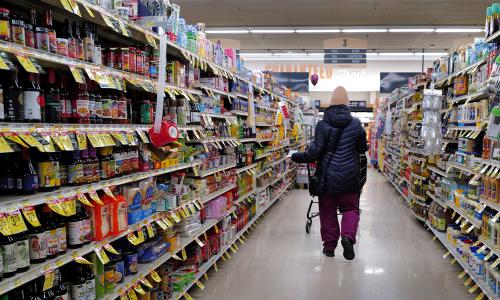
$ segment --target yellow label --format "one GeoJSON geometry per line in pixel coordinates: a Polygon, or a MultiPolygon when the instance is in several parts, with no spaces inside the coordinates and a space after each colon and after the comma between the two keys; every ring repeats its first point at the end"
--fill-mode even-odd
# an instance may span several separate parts
{"type": "Polygon", "coordinates": [[[18,54],[16,54],[16,56],[19,62],[27,72],[34,73],[39,73],[35,66],[29,57],[24,55],[18,54]]]}
{"type": "Polygon", "coordinates": [[[208,237],[206,232],[203,233],[205,241],[208,241],[208,237]]]}
{"type": "Polygon", "coordinates": [[[101,13],[101,16],[104,21],[108,27],[113,28],[111,29],[115,29],[112,22],[108,16],[103,13],[101,13]]]}
{"type": "Polygon", "coordinates": [[[29,146],[21,140],[21,138],[16,134],[12,132],[6,132],[5,134],[4,132],[4,137],[9,140],[18,144],[25,148],[29,148],[29,146]]]}
{"type": "Polygon", "coordinates": [[[49,271],[44,273],[44,282],[42,290],[45,291],[53,287],[54,282],[54,278],[55,272],[52,270],[49,271]]]}
{"type": "Polygon", "coordinates": [[[172,227],[174,224],[167,218],[164,219],[160,221],[163,221],[165,223],[167,227],[172,227]]]}
{"type": "Polygon", "coordinates": [[[10,146],[2,135],[0,135],[0,153],[10,153],[15,151],[10,147],[10,146]]]}
{"type": "Polygon", "coordinates": [[[76,203],[75,199],[65,199],[65,200],[60,202],[60,206],[66,217],[67,216],[72,216],[76,214],[76,203]]]}
{"type": "Polygon", "coordinates": [[[185,210],[181,208],[180,210],[179,208],[180,213],[182,217],[183,218],[185,218],[183,219],[187,218],[187,216],[185,210]]]}
{"type": "Polygon", "coordinates": [[[128,298],[126,294],[121,294],[119,297],[120,300],[128,300],[128,298]]]}
{"type": "Polygon", "coordinates": [[[153,238],[154,236],[154,231],[151,224],[147,224],[146,227],[148,235],[149,238],[153,238]]]}
{"type": "Polygon", "coordinates": [[[109,252],[116,255],[119,255],[119,253],[112,245],[108,243],[103,245],[104,249],[105,249],[109,252]]]}
{"type": "Polygon", "coordinates": [[[156,282],[158,283],[161,282],[161,278],[160,277],[156,271],[152,271],[150,274],[152,279],[156,282]]]}
{"type": "Polygon", "coordinates": [[[135,294],[134,289],[130,289],[127,293],[129,300],[138,300],[136,293],[135,294]]]}
{"type": "Polygon", "coordinates": [[[147,143],[145,144],[151,143],[145,131],[141,130],[137,130],[137,132],[139,135],[143,143],[147,143]]]}
{"type": "Polygon", "coordinates": [[[18,136],[27,144],[32,147],[35,147],[43,152],[43,145],[29,133],[19,133],[18,136]]]}
{"type": "Polygon", "coordinates": [[[89,134],[91,133],[87,134],[88,139],[93,147],[97,148],[102,147],[104,146],[99,138],[100,137],[96,134],[89,134]]]}
{"type": "Polygon", "coordinates": [[[140,278],[140,282],[145,285],[145,286],[149,288],[153,288],[152,284],[145,278],[141,279],[140,278]]]}
{"type": "Polygon", "coordinates": [[[37,227],[41,226],[40,222],[37,217],[35,210],[33,206],[28,206],[30,207],[23,207],[21,210],[23,214],[26,219],[33,227],[37,227]]]}
{"type": "Polygon", "coordinates": [[[207,280],[208,282],[208,275],[209,274],[205,273],[203,275],[206,281],[207,280]]]}
{"type": "Polygon", "coordinates": [[[93,207],[93,205],[87,198],[84,194],[80,194],[76,195],[76,196],[78,200],[79,201],[84,204],[88,206],[89,206],[93,207]]]}
{"type": "Polygon", "coordinates": [[[197,202],[195,200],[194,205],[198,210],[201,210],[201,205],[197,202]]]}
{"type": "Polygon", "coordinates": [[[182,260],[186,260],[187,258],[186,250],[184,249],[181,250],[182,260]]]}
{"type": "Polygon", "coordinates": [[[230,249],[233,253],[234,255],[236,253],[236,249],[232,246],[230,246],[230,249]]]}
{"type": "Polygon", "coordinates": [[[4,213],[0,213],[0,229],[1,233],[5,236],[11,235],[11,233],[8,226],[7,220],[4,213]]]}
{"type": "Polygon", "coordinates": [[[150,45],[151,46],[155,48],[157,48],[156,38],[154,36],[147,33],[145,33],[145,36],[147,40],[150,45]]]}
{"type": "Polygon", "coordinates": [[[80,256],[74,258],[75,262],[80,263],[78,264],[83,264],[92,265],[93,263],[84,258],[80,256]]]}
{"type": "Polygon", "coordinates": [[[74,78],[77,83],[85,84],[85,79],[79,68],[70,65],[69,67],[72,74],[74,78]]]}
{"type": "Polygon", "coordinates": [[[134,137],[133,133],[129,132],[127,134],[126,132],[126,137],[130,145],[136,145],[135,137],[134,137]]]}
{"type": "Polygon", "coordinates": [[[479,254],[483,252],[487,249],[487,246],[485,245],[483,246],[477,250],[478,255],[479,254]]]}
{"type": "Polygon", "coordinates": [[[127,236],[127,238],[131,244],[135,245],[134,246],[139,244],[139,240],[138,239],[135,235],[134,233],[129,233],[127,236]]]}
{"type": "Polygon", "coordinates": [[[145,291],[143,289],[140,284],[135,284],[133,287],[135,291],[139,293],[141,295],[145,295],[145,291]]]}
{"type": "Polygon", "coordinates": [[[473,293],[474,292],[478,289],[478,285],[477,284],[475,285],[469,289],[469,293],[473,293]]]}
{"type": "Polygon", "coordinates": [[[26,231],[27,229],[26,225],[23,219],[19,210],[13,210],[15,211],[7,212],[5,216],[7,220],[7,225],[9,229],[9,231],[13,234],[15,234],[26,231]]]}
{"type": "Polygon", "coordinates": [[[94,72],[91,68],[85,67],[84,70],[85,70],[87,75],[91,80],[96,81],[96,77],[94,72]]]}
{"type": "Polygon", "coordinates": [[[180,221],[180,219],[176,212],[172,213],[169,215],[173,218],[176,223],[179,223],[180,221]]]}
{"type": "Polygon", "coordinates": [[[193,215],[194,214],[196,213],[196,211],[195,207],[192,203],[188,205],[189,208],[193,215]]]}
{"type": "Polygon", "coordinates": [[[96,191],[89,191],[88,193],[92,200],[96,202],[96,203],[100,205],[104,205],[104,204],[100,198],[99,197],[96,191]]]}
{"type": "Polygon", "coordinates": [[[94,251],[101,262],[103,264],[107,264],[110,260],[106,253],[103,249],[104,248],[99,247],[99,248],[94,249],[94,251]]]}
{"type": "Polygon", "coordinates": [[[124,36],[129,36],[129,32],[127,27],[122,21],[118,20],[119,25],[122,33],[124,36]]]}
{"type": "Polygon", "coordinates": [[[79,150],[83,150],[87,149],[88,145],[87,144],[87,136],[82,132],[77,132],[76,135],[77,140],[78,144],[79,150]]]}
{"type": "Polygon", "coordinates": [[[214,229],[216,234],[220,233],[219,232],[219,230],[217,225],[218,224],[214,225],[214,229]]]}
{"type": "Polygon", "coordinates": [[[204,243],[197,237],[196,236],[195,240],[197,244],[201,247],[205,246],[204,245],[204,243]]]}
{"type": "Polygon", "coordinates": [[[173,258],[180,261],[183,260],[178,256],[176,255],[178,254],[176,254],[172,255],[173,258]]]}
{"type": "Polygon", "coordinates": [[[155,221],[157,225],[158,224],[162,230],[165,230],[169,227],[161,220],[157,220],[155,221]]]}
{"type": "Polygon", "coordinates": [[[125,136],[121,133],[113,132],[115,133],[111,133],[112,137],[113,137],[117,140],[123,145],[128,145],[128,141],[125,136]]]}
{"type": "Polygon", "coordinates": [[[184,293],[183,295],[186,300],[193,300],[193,299],[188,293],[184,293]]]}
{"type": "Polygon", "coordinates": [[[492,269],[496,268],[500,262],[500,258],[497,258],[493,264],[491,266],[492,269]]]}
{"type": "Polygon", "coordinates": [[[10,70],[10,69],[2,57],[0,55],[0,69],[5,70],[10,70]]]}
{"type": "Polygon", "coordinates": [[[52,200],[54,201],[47,202],[47,206],[53,211],[60,215],[65,216],[65,212],[62,208],[60,204],[57,200],[52,200]]]}
{"type": "Polygon", "coordinates": [[[81,3],[87,12],[91,17],[95,17],[94,13],[93,12],[90,7],[88,7],[85,3],[81,3]]]}
{"type": "Polygon", "coordinates": [[[466,286],[470,285],[470,284],[472,281],[473,280],[472,277],[468,279],[464,282],[464,286],[466,286]]]}
{"type": "Polygon", "coordinates": [[[145,237],[144,233],[142,229],[141,229],[137,231],[137,235],[139,243],[143,243],[145,241],[145,237]]]}
{"type": "Polygon", "coordinates": [[[464,270],[463,272],[458,275],[458,278],[461,279],[467,274],[467,271],[464,270]]]}
{"type": "Polygon", "coordinates": [[[196,284],[201,290],[204,290],[205,288],[205,286],[198,280],[197,279],[196,284]]]}
{"type": "Polygon", "coordinates": [[[112,198],[116,200],[116,198],[114,194],[112,192],[109,187],[105,187],[107,188],[103,188],[104,193],[112,198]]]}
{"type": "Polygon", "coordinates": [[[474,299],[477,300],[482,300],[484,297],[484,292],[482,292],[474,299]]]}

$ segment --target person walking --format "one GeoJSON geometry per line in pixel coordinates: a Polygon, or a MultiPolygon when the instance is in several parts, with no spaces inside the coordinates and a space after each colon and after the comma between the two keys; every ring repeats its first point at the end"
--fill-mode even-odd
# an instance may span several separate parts
{"type": "Polygon", "coordinates": [[[319,202],[320,230],[323,243],[323,253],[328,257],[334,257],[339,238],[343,247],[343,256],[348,260],[354,259],[355,255],[353,246],[356,242],[356,234],[360,217],[359,200],[362,187],[365,181],[360,173],[359,155],[363,155],[368,150],[365,131],[360,121],[352,116],[348,107],[349,101],[347,93],[344,87],[339,86],[333,92],[330,103],[330,107],[325,111],[323,120],[319,121],[316,127],[314,139],[305,152],[294,153],[291,158],[295,163],[307,163],[318,162],[317,174],[322,180],[323,186],[319,196],[319,202]],[[337,208],[343,215],[340,227],[337,216],[337,208]]]}

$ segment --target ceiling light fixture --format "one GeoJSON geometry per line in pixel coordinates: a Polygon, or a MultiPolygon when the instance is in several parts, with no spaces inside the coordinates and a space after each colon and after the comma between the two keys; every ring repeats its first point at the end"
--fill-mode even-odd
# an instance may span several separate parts
{"type": "Polygon", "coordinates": [[[250,30],[251,33],[270,34],[290,33],[295,33],[295,30],[291,29],[254,29],[250,30]]]}
{"type": "Polygon", "coordinates": [[[437,30],[436,28],[436,33],[478,33],[483,31],[483,29],[477,28],[438,28],[437,30]]]}
{"type": "Polygon", "coordinates": [[[435,31],[435,29],[431,28],[397,28],[393,29],[389,29],[389,32],[394,33],[431,33],[435,31]]]}
{"type": "Polygon", "coordinates": [[[413,56],[416,54],[409,52],[401,52],[395,53],[383,52],[378,54],[381,56],[413,56]]]}
{"type": "Polygon", "coordinates": [[[342,31],[339,29],[297,29],[296,32],[299,33],[339,33],[342,31]]]}
{"type": "Polygon", "coordinates": [[[249,33],[249,30],[237,29],[226,29],[228,30],[223,29],[217,30],[219,29],[214,29],[212,30],[206,30],[206,33],[211,34],[244,34],[249,33]]]}
{"type": "Polygon", "coordinates": [[[442,57],[440,56],[445,56],[449,53],[441,52],[422,52],[418,53],[414,53],[414,55],[421,56],[437,56],[442,57]]]}
{"type": "Polygon", "coordinates": [[[240,53],[240,56],[251,57],[266,57],[273,56],[273,53],[246,53],[242,52],[244,53],[240,53]]]}
{"type": "Polygon", "coordinates": [[[364,29],[342,29],[342,32],[345,33],[383,33],[389,31],[386,29],[373,29],[368,28],[364,29]]]}

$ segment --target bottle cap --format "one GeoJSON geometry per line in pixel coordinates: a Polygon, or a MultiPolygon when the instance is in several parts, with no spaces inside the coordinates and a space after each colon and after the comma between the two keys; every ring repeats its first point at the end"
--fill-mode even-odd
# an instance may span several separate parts
{"type": "Polygon", "coordinates": [[[492,8],[493,7],[489,6],[486,11],[486,13],[487,17],[491,17],[492,15],[492,8]]]}

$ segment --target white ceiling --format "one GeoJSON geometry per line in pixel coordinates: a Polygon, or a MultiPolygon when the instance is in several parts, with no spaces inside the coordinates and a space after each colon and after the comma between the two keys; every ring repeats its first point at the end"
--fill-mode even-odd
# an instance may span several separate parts
{"type": "MultiPolygon", "coordinates": [[[[483,26],[486,7],[494,1],[476,0],[306,0],[176,0],[181,8],[181,15],[190,23],[204,22],[207,27],[249,27],[270,26],[287,27],[310,26],[454,26],[460,25],[469,26],[483,26]]],[[[474,36],[481,36],[481,34],[400,33],[354,34],[271,34],[209,35],[211,39],[226,38],[241,40],[241,49],[246,50],[279,49],[323,49],[323,39],[338,37],[368,38],[368,48],[381,50],[430,49],[441,50],[451,48],[457,39],[467,38],[471,41],[474,36]]]]}

